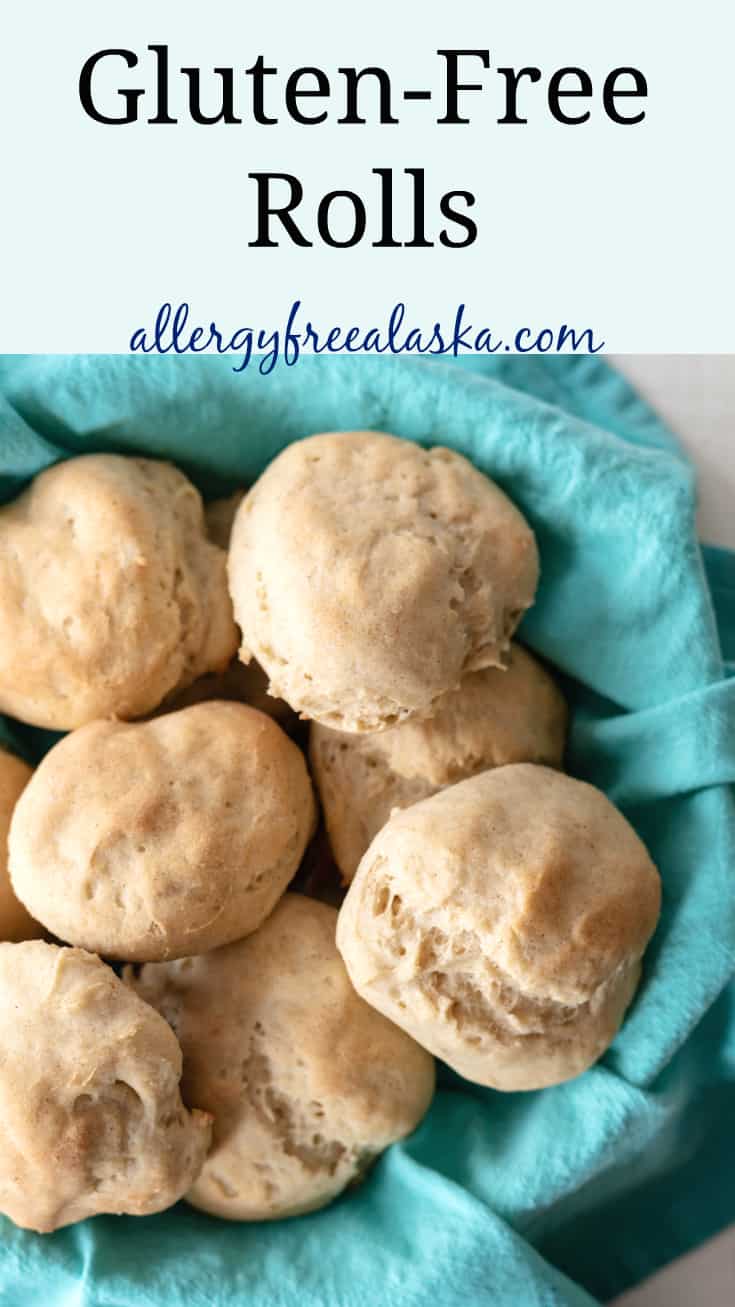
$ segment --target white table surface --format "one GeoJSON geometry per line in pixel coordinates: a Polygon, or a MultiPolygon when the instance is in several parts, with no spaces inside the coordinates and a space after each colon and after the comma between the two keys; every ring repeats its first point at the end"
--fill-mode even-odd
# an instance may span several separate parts
{"type": "Polygon", "coordinates": [[[706,542],[735,548],[735,355],[660,355],[620,356],[611,355],[610,359],[659,412],[687,449],[699,473],[700,487],[700,535],[706,542]]]}
{"type": "MultiPolygon", "coordinates": [[[[612,356],[610,361],[618,366],[667,421],[687,449],[699,473],[699,531],[703,540],[735,549],[735,356],[612,356]]],[[[615,1301],[618,1307],[732,1307],[735,1303],[735,1225],[715,1239],[670,1266],[615,1301]]]]}

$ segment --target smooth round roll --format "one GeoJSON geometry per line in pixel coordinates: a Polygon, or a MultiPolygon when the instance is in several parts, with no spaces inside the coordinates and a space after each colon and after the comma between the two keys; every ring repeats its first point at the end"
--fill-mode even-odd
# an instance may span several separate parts
{"type": "Polygon", "coordinates": [[[0,748],[0,941],[18,942],[35,938],[43,934],[43,928],[30,915],[14,893],[8,872],[7,843],[11,818],[17,801],[32,775],[32,769],[18,758],[0,748]]]}
{"type": "Polygon", "coordinates": [[[309,749],[312,774],[317,785],[333,852],[345,883],[350,883],[365,850],[396,808],[405,808],[456,782],[490,768],[521,761],[561,766],[565,741],[567,713],[563,697],[542,665],[518,644],[512,644],[507,669],[489,668],[466,674],[459,688],[440,698],[431,719],[410,721],[370,736],[335,731],[319,723],[311,724],[309,749]]]}
{"type": "Polygon", "coordinates": [[[14,890],[31,912],[59,938],[112,958],[139,962],[186,956],[213,948],[254,931],[274,907],[297,868],[317,818],[312,790],[302,753],[270,718],[244,705],[213,700],[142,723],[96,722],[62,739],[40,764],[14,812],[9,839],[10,869],[14,890]]]}
{"type": "Polygon", "coordinates": [[[375,432],[343,432],[313,436],[290,445],[274,460],[243,501],[233,526],[228,567],[235,614],[243,632],[242,660],[255,656],[270,677],[271,689],[305,716],[345,731],[373,732],[415,716],[430,716],[440,696],[457,687],[467,671],[500,664],[519,619],[533,601],[539,572],[535,539],[526,521],[499,488],[459,455],[443,448],[423,449],[411,442],[375,432]]]}
{"type": "Polygon", "coordinates": [[[143,1215],[161,1211],[180,1199],[198,1174],[210,1143],[211,1119],[205,1112],[185,1110],[180,1096],[181,1052],[173,1032],[162,1018],[121,983],[109,967],[87,952],[38,942],[0,945],[0,1120],[0,1210],[20,1226],[44,1233],[99,1213],[143,1215]]]}
{"type": "Polygon", "coordinates": [[[227,588],[224,552],[206,538],[201,497],[186,477],[169,464],[143,459],[101,454],[72,458],[41,473],[23,495],[0,511],[0,710],[39,726],[67,731],[108,714],[130,719],[150,713],[171,693],[209,671],[224,669],[239,644],[227,588]]]}
{"type": "Polygon", "coordinates": [[[642,954],[658,920],[661,884],[656,869],[632,827],[600,791],[551,769],[522,763],[484,772],[394,815],[371,844],[350,887],[338,919],[337,944],[358,993],[467,1079],[501,1090],[537,1089],[575,1077],[600,1057],[614,1037],[640,978],[642,954]]]}
{"type": "Polygon", "coordinates": [[[353,990],[335,946],[336,910],[290,892],[256,934],[206,956],[126,971],[124,980],[171,1022],[184,1052],[184,1093],[215,1114],[213,1150],[187,1198],[194,1205],[217,1216],[238,1220],[262,1220],[299,1214],[324,1206],[358,1178],[385,1147],[411,1132],[429,1107],[434,1087],[434,1060],[408,1037],[361,1000],[353,990]]]}

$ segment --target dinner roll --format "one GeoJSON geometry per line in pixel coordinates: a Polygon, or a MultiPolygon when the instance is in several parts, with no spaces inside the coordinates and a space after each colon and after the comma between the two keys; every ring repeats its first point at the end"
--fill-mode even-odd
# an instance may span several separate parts
{"type": "Polygon", "coordinates": [[[243,637],[241,656],[245,663],[254,655],[270,677],[271,689],[304,715],[343,731],[377,731],[413,716],[431,716],[439,696],[457,687],[466,671],[501,664],[516,625],[533,600],[538,576],[538,558],[532,530],[502,491],[461,456],[441,447],[428,450],[390,435],[362,431],[315,435],[286,447],[244,498],[233,525],[229,557],[230,588],[243,637]]]}
{"type": "Polygon", "coordinates": [[[152,711],[170,693],[208,671],[223,669],[236,651],[238,640],[226,584],[225,553],[206,538],[201,497],[184,475],[169,464],[139,458],[94,454],[71,459],[42,472],[16,501],[0,509],[0,710],[39,726],[67,731],[102,716],[137,717],[152,711]]]}
{"type": "Polygon", "coordinates": [[[146,1214],[161,1211],[179,1199],[200,1171],[210,1140],[212,1122],[206,1113],[185,1110],[180,1096],[181,1052],[175,1036],[164,1020],[125,986],[105,964],[86,952],[36,941],[18,944],[0,943],[0,1120],[0,1210],[18,1225],[45,1233],[98,1213],[146,1214]]]}
{"type": "Polygon", "coordinates": [[[434,1086],[433,1058],[361,1000],[353,990],[334,944],[337,911],[325,905],[289,892],[256,934],[205,956],[125,971],[125,981],[167,1018],[178,1035],[184,1055],[184,1093],[215,1114],[213,1148],[201,1174],[187,1196],[190,1203],[222,1218],[260,1220],[293,1215],[322,1207],[362,1175],[372,1160],[391,1143],[411,1132],[428,1109],[434,1086]]]}
{"type": "Polygon", "coordinates": [[[438,701],[433,717],[427,720],[410,720],[378,734],[367,735],[339,732],[315,722],[310,729],[310,762],[321,800],[332,849],[345,882],[350,882],[364,853],[395,807],[404,808],[451,784],[487,769],[522,760],[560,766],[564,749],[567,711],[563,697],[544,668],[518,644],[511,645],[507,670],[488,668],[466,674],[457,690],[450,691],[438,701]]]}
{"type": "Polygon", "coordinates": [[[32,918],[13,892],[7,865],[7,841],[11,817],[17,801],[32,774],[31,768],[18,758],[0,748],[0,941],[20,941],[35,938],[43,933],[43,928],[32,918]]]}
{"type": "Polygon", "coordinates": [[[134,961],[157,960],[199,953],[254,931],[275,905],[296,870],[315,823],[315,802],[302,753],[269,717],[241,704],[211,701],[141,723],[95,722],[62,739],[40,764],[15,810],[9,838],[10,870],[15,891],[31,912],[60,938],[109,957],[134,961]]]}
{"type": "Polygon", "coordinates": [[[574,1077],[595,1061],[610,1044],[635,991],[641,973],[641,957],[657,922],[661,886],[655,867],[633,829],[600,791],[548,768],[519,763],[487,771],[394,814],[369,846],[339,914],[337,943],[355,988],[365,999],[469,1080],[504,1091],[540,1088],[574,1077]]]}

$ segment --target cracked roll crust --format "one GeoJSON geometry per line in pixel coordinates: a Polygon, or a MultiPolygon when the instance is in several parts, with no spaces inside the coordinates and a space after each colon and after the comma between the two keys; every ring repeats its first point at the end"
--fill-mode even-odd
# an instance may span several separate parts
{"type": "Polygon", "coordinates": [[[366,852],[340,912],[336,941],[355,987],[364,998],[469,1080],[501,1090],[536,1089],[574,1077],[600,1057],[615,1035],[639,981],[642,955],[659,918],[660,876],[634,830],[599,790],[545,767],[518,763],[482,773],[393,815],[366,852]]]}
{"type": "Polygon", "coordinates": [[[143,1215],[161,1211],[178,1200],[198,1175],[210,1142],[211,1120],[205,1112],[185,1110],[180,1096],[181,1054],[176,1038],[163,1019],[122,984],[107,965],[86,952],[38,942],[0,945],[0,1028],[3,1032],[0,1065],[0,1210],[20,1226],[44,1233],[99,1213],[143,1215]]]}
{"type": "Polygon", "coordinates": [[[489,768],[522,761],[561,766],[564,749],[567,713],[563,697],[544,668],[518,644],[512,644],[507,669],[488,668],[466,674],[458,689],[442,696],[431,719],[409,721],[379,733],[367,736],[335,731],[316,722],[310,727],[310,762],[324,812],[330,842],[345,883],[350,883],[365,850],[396,808],[406,808],[445,787],[489,768]]]}
{"type": "Polygon", "coordinates": [[[32,769],[15,756],[0,749],[0,941],[19,941],[31,939],[43,934],[43,929],[30,915],[13,892],[7,865],[7,844],[9,827],[13,811],[22,792],[32,775],[32,769]]]}
{"type": "Polygon", "coordinates": [[[9,841],[11,878],[17,895],[45,926],[60,938],[112,958],[141,961],[187,956],[219,946],[254,931],[273,908],[295,872],[315,824],[315,802],[302,753],[270,718],[245,705],[212,701],[142,723],[95,722],[62,739],[40,764],[14,812],[9,841]]]}
{"type": "Polygon", "coordinates": [[[411,442],[375,432],[344,432],[313,436],[290,445],[275,459],[242,503],[233,526],[228,567],[236,617],[243,632],[242,660],[255,656],[270,677],[271,689],[305,716],[345,731],[373,732],[415,716],[431,716],[439,696],[457,687],[466,671],[501,664],[516,625],[534,597],[539,569],[534,533],[502,491],[461,456],[440,447],[426,451],[411,442]]]}
{"type": "Polygon", "coordinates": [[[433,1058],[356,996],[335,947],[336,910],[289,892],[257,934],[205,956],[125,971],[125,980],[169,1021],[180,1040],[184,1056],[184,1093],[216,1115],[212,1152],[187,1198],[194,1205],[217,1216],[238,1220],[261,1220],[294,1215],[322,1207],[358,1178],[385,1147],[411,1132],[429,1107],[434,1087],[433,1058]]]}
{"type": "Polygon", "coordinates": [[[209,671],[223,669],[236,651],[238,639],[227,589],[225,553],[206,538],[201,496],[184,475],[167,463],[113,455],[85,455],[56,465],[40,474],[23,495],[0,511],[0,710],[39,726],[67,731],[108,714],[130,719],[153,711],[167,695],[209,671]]]}

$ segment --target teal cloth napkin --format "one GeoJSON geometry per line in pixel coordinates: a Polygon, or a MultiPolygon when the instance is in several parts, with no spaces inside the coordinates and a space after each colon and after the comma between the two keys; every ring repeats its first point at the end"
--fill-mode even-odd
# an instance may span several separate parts
{"type": "MultiPolygon", "coordinates": [[[[283,1223],[240,1226],[215,1221],[184,1206],[148,1220],[103,1217],[43,1238],[0,1223],[0,1307],[230,1307],[549,1307],[608,1298],[735,1217],[735,799],[735,555],[708,552],[709,585],[696,533],[693,471],[662,423],[601,359],[498,358],[454,365],[395,359],[303,360],[268,376],[232,373],[224,359],[7,356],[0,360],[0,500],[13,497],[33,474],[59,458],[87,450],[139,451],[177,461],[208,496],[252,480],[284,444],[314,431],[338,428],[381,428],[418,441],[454,446],[508,491],[536,529],[543,567],[538,601],[523,622],[522,639],[557,666],[573,709],[569,771],[602,786],[643,836],[663,875],[663,913],[646,961],[642,987],[622,1031],[601,1063],[574,1082],[538,1093],[503,1095],[469,1085],[444,1069],[432,1111],[412,1138],[387,1152],[363,1186],[326,1211],[283,1223]]],[[[41,755],[49,737],[6,720],[0,734],[31,759],[41,755]]]]}

